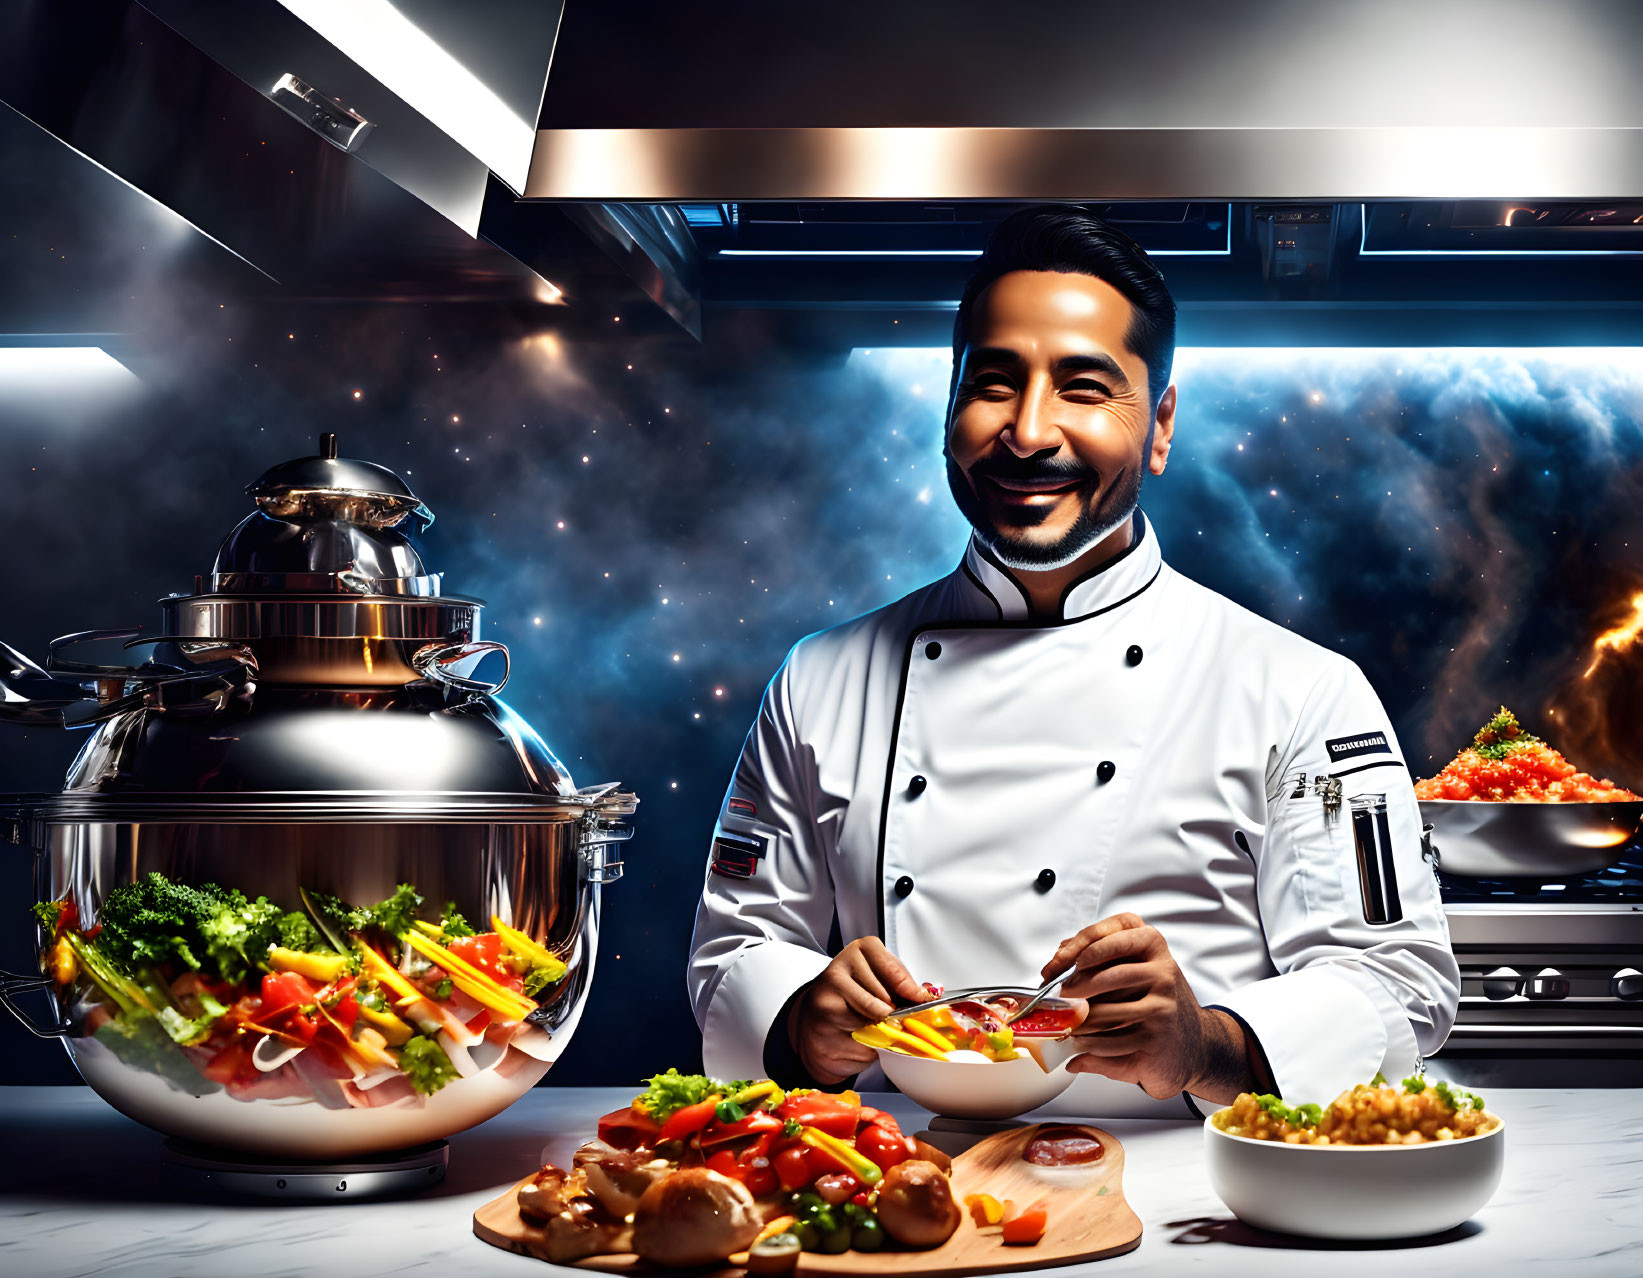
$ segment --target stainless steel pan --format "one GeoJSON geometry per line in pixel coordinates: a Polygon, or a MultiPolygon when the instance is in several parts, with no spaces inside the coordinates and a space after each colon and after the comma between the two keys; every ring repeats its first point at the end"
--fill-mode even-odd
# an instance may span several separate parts
{"type": "Polygon", "coordinates": [[[1516,877],[1558,879],[1594,873],[1614,863],[1637,835],[1643,812],[1643,802],[1584,803],[1421,800],[1423,819],[1432,826],[1431,840],[1440,870],[1452,875],[1489,878],[1516,877]]]}

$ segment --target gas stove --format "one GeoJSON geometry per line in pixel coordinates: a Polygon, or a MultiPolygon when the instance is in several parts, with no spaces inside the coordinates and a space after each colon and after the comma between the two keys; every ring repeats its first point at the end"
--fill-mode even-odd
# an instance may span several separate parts
{"type": "Polygon", "coordinates": [[[1595,873],[1561,880],[1466,878],[1439,873],[1445,910],[1462,978],[1460,1008],[1450,1038],[1435,1059],[1446,1076],[1477,1086],[1632,1086],[1643,1073],[1643,847],[1633,845],[1616,862],[1595,873]]]}

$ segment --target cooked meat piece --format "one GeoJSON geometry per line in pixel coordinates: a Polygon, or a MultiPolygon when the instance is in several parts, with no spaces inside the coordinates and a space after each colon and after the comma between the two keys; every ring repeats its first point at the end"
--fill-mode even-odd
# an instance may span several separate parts
{"type": "Polygon", "coordinates": [[[962,1214],[952,1195],[950,1181],[935,1163],[916,1159],[899,1163],[886,1172],[880,1185],[876,1211],[880,1222],[891,1237],[908,1246],[922,1249],[938,1246],[957,1230],[962,1214]]]}
{"type": "Polygon", "coordinates": [[[592,1255],[631,1251],[632,1231],[625,1221],[611,1214],[587,1192],[587,1180],[579,1168],[568,1173],[549,1164],[518,1190],[517,1199],[522,1218],[543,1232],[548,1259],[556,1264],[592,1255]]]}
{"type": "Polygon", "coordinates": [[[673,1169],[667,1160],[653,1157],[649,1151],[622,1151],[601,1140],[594,1140],[580,1147],[574,1157],[574,1166],[585,1175],[589,1192],[616,1218],[625,1219],[635,1211],[642,1196],[651,1185],[673,1169]]]}
{"type": "Polygon", "coordinates": [[[669,1267],[690,1267],[716,1263],[749,1246],[763,1228],[763,1219],[750,1192],[742,1184],[704,1168],[679,1169],[656,1181],[643,1195],[633,1217],[633,1249],[643,1258],[669,1267]]]}

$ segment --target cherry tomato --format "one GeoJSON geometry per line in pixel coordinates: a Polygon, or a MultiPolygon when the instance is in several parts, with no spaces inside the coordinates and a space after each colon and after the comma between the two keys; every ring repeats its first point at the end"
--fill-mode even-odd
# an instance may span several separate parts
{"type": "Polygon", "coordinates": [[[875,1123],[867,1126],[856,1137],[856,1148],[869,1159],[883,1170],[887,1171],[892,1167],[913,1157],[916,1147],[911,1139],[896,1132],[887,1131],[883,1126],[875,1123]]]}
{"type": "Polygon", "coordinates": [[[815,1175],[810,1166],[808,1155],[812,1152],[808,1147],[800,1145],[784,1149],[774,1157],[773,1165],[781,1187],[790,1192],[798,1190],[811,1183],[815,1175]]]}
{"type": "Polygon", "coordinates": [[[707,1157],[705,1166],[709,1169],[734,1180],[741,1180],[740,1172],[733,1154],[728,1150],[720,1150],[707,1157]]]}

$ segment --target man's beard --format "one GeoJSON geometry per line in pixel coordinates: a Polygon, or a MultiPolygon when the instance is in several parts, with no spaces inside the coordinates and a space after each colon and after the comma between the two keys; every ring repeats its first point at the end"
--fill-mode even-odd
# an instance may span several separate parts
{"type": "MultiPolygon", "coordinates": [[[[1105,492],[1098,492],[1099,477],[1085,467],[1012,458],[991,458],[976,462],[970,473],[979,479],[989,474],[1018,479],[1057,479],[1067,482],[1079,481],[1080,512],[1064,535],[1054,542],[1039,543],[993,525],[967,474],[948,452],[947,477],[954,500],[984,546],[1007,568],[1025,571],[1047,571],[1067,565],[1119,529],[1132,516],[1138,504],[1143,472],[1139,464],[1125,467],[1105,492]]],[[[1041,512],[1030,507],[1022,512],[1022,525],[1041,523],[1051,512],[1047,505],[1041,512]]]]}

